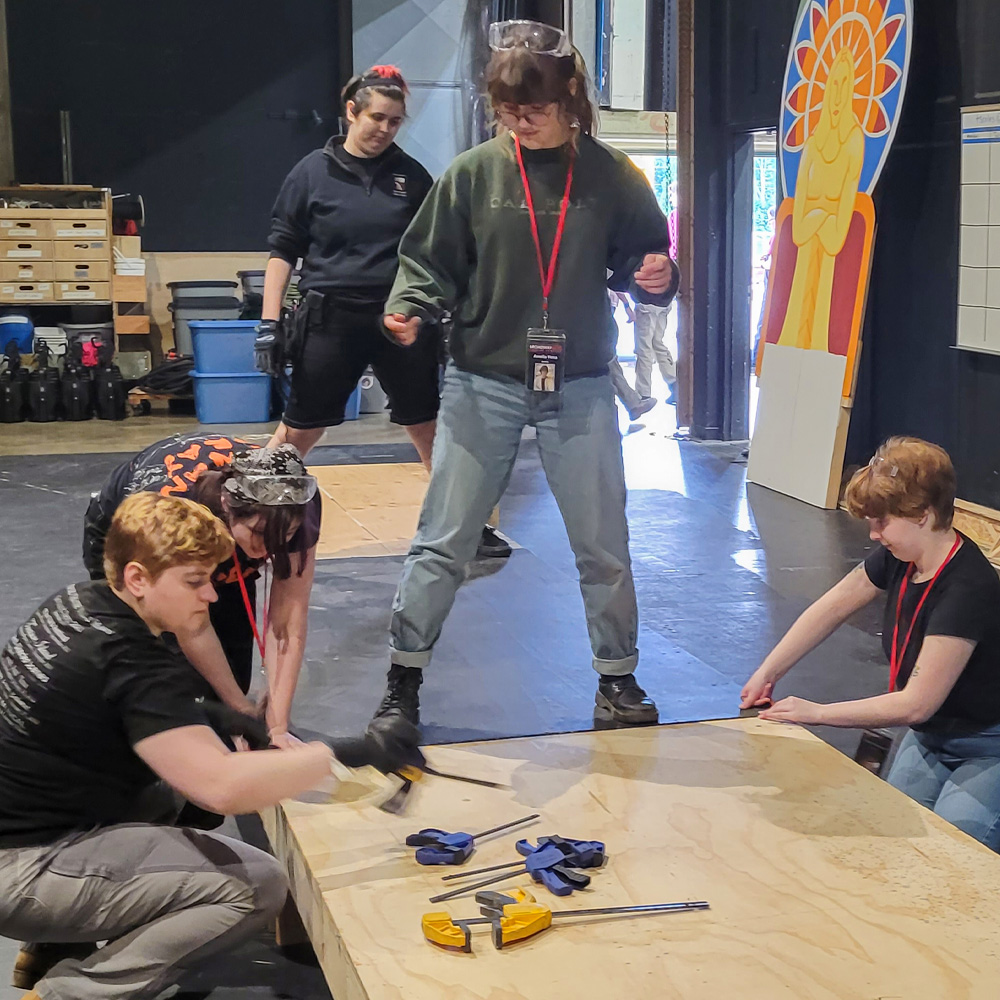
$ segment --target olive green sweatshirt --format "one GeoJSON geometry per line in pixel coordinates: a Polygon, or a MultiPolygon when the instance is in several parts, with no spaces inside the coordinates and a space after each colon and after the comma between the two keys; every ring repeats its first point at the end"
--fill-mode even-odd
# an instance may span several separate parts
{"type": "MultiPolygon", "coordinates": [[[[436,321],[444,310],[453,314],[449,351],[457,367],[479,374],[525,381],[525,331],[542,325],[542,289],[529,215],[511,136],[507,133],[459,155],[434,185],[404,235],[399,248],[399,269],[384,311],[436,321]]],[[[630,292],[641,301],[665,305],[671,296],[651,296],[635,286],[631,278],[647,252],[669,252],[668,226],[645,177],[624,154],[588,136],[579,137],[570,200],[549,308],[549,326],[567,332],[567,377],[604,374],[613,355],[614,330],[607,288],[630,292]]],[[[537,217],[543,257],[547,267],[555,234],[571,148],[567,145],[556,149],[521,149],[537,217]]]]}

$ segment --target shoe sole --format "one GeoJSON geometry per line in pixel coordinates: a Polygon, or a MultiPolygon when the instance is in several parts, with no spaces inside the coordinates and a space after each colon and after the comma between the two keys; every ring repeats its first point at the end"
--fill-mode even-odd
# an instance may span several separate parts
{"type": "Polygon", "coordinates": [[[15,969],[12,975],[10,983],[12,987],[28,992],[32,991],[43,976],[34,971],[30,971],[26,969],[15,969]]]}
{"type": "Polygon", "coordinates": [[[654,706],[650,708],[644,708],[628,711],[617,709],[599,690],[595,696],[595,716],[599,713],[608,719],[627,724],[653,724],[659,721],[658,709],[654,706]]]}

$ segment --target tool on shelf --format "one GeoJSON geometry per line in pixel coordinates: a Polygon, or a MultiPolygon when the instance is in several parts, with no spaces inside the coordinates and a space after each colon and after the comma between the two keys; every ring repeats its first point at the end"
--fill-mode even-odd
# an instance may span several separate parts
{"type": "Polygon", "coordinates": [[[468,953],[472,951],[470,927],[477,925],[491,924],[493,945],[499,950],[511,943],[529,938],[549,928],[554,918],[608,916],[632,914],[672,913],[710,909],[708,901],[679,902],[602,907],[555,911],[539,902],[526,890],[516,889],[510,895],[493,892],[477,892],[476,898],[483,916],[469,919],[456,919],[446,912],[430,912],[423,915],[421,923],[425,938],[435,944],[468,953]]]}
{"type": "Polygon", "coordinates": [[[499,825],[475,834],[460,832],[453,833],[435,828],[426,828],[406,837],[405,845],[417,848],[415,856],[417,862],[424,865],[459,865],[468,859],[475,849],[475,841],[533,820],[539,818],[539,814],[534,813],[514,821],[499,825]]]}

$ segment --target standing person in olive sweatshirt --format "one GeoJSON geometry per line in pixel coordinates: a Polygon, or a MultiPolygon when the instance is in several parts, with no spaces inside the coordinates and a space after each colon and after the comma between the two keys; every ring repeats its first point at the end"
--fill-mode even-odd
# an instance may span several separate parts
{"type": "MultiPolygon", "coordinates": [[[[257,343],[258,368],[278,376],[285,364],[274,357],[279,313],[294,266],[301,257],[300,291],[307,296],[295,317],[302,342],[291,349],[292,375],[288,405],[268,447],[291,442],[305,457],[328,427],[344,423],[346,404],[370,364],[388,397],[391,421],[403,426],[428,470],[439,402],[439,331],[428,327],[409,351],[385,336],[380,317],[396,272],[398,243],[431,187],[432,180],[425,168],[393,141],[406,118],[407,85],[396,66],[375,66],[349,80],[342,94],[349,126],[346,136],[336,136],[300,161],[286,177],[272,210],[271,255],[267,268],[257,343]]],[[[481,528],[480,555],[505,557],[511,553],[508,544],[488,526],[481,528]]]]}
{"type": "Polygon", "coordinates": [[[668,227],[647,181],[625,156],[591,137],[594,115],[583,61],[560,30],[531,21],[492,24],[486,85],[503,134],[459,156],[436,183],[401,241],[399,271],[386,305],[385,327],[401,344],[417,343],[421,326],[450,311],[453,325],[428,493],[394,602],[388,690],[375,715],[419,719],[418,687],[469,561],[475,553],[481,524],[508,485],[524,426],[534,425],[546,477],[559,505],[576,559],[598,681],[598,713],[625,723],[654,723],[658,709],[633,677],[637,662],[637,608],[629,555],[621,442],[608,366],[613,354],[608,287],[629,292],[638,302],[669,302],[679,278],[668,257],[668,227]],[[555,366],[554,377],[541,378],[541,365],[555,366]]]}

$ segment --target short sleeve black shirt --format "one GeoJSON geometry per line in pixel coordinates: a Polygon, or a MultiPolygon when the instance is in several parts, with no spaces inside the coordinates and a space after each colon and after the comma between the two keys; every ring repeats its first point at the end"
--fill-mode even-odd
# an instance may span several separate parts
{"type": "Polygon", "coordinates": [[[180,727],[209,724],[196,698],[194,670],[163,643],[105,582],[89,582],[68,587],[47,600],[0,651],[0,848],[47,844],[70,832],[128,821],[138,795],[157,778],[133,750],[133,746],[145,738],[180,727]]]}
{"type": "MultiPolygon", "coordinates": [[[[909,679],[926,636],[950,636],[972,640],[976,646],[965,668],[937,713],[916,729],[933,730],[947,723],[965,723],[978,728],[1000,723],[1000,577],[976,544],[963,535],[963,544],[944,568],[921,609],[900,667],[897,685],[901,690],[909,679]]],[[[883,623],[882,643],[886,656],[890,658],[899,592],[909,564],[901,561],[881,545],[865,559],[865,570],[872,583],[887,594],[883,623]]],[[[916,608],[931,581],[915,584],[911,578],[906,590],[900,614],[897,649],[901,650],[916,608]]]]}

